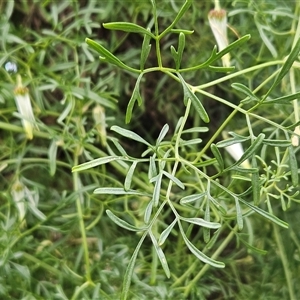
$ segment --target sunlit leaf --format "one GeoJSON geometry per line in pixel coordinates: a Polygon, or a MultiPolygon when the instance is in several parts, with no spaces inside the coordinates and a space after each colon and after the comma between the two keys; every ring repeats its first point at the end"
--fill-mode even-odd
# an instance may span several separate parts
{"type": "Polygon", "coordinates": [[[204,219],[200,218],[188,218],[180,217],[180,220],[182,220],[189,223],[196,224],[196,225],[204,227],[213,229],[217,229],[221,227],[221,224],[219,223],[205,221],[204,219]]]}
{"type": "Polygon", "coordinates": [[[134,161],[128,171],[125,179],[124,186],[124,188],[127,192],[130,189],[133,175],[138,162],[139,161],[134,161]]]}
{"type": "Polygon", "coordinates": [[[167,124],[165,124],[161,130],[156,142],[156,146],[158,146],[162,141],[166,135],[169,129],[169,125],[167,124]]]}
{"type": "Polygon", "coordinates": [[[72,168],[72,172],[76,172],[81,171],[88,169],[104,164],[108,163],[115,160],[120,160],[124,159],[124,157],[118,156],[108,156],[106,157],[100,158],[75,166],[72,168]]]}
{"type": "Polygon", "coordinates": [[[184,190],[185,188],[184,184],[177,178],[175,177],[171,174],[165,171],[162,171],[162,173],[172,181],[178,186],[182,189],[184,190]]]}
{"type": "Polygon", "coordinates": [[[148,146],[151,146],[147,141],[137,134],[132,131],[122,128],[118,126],[115,125],[111,127],[111,130],[116,132],[121,135],[125,137],[139,142],[144,144],[148,146]]]}

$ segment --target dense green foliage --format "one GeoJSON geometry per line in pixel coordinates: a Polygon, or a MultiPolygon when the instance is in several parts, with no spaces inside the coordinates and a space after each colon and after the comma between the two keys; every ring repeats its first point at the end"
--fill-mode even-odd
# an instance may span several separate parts
{"type": "Polygon", "coordinates": [[[221,5],[228,13],[228,38],[231,45],[221,52],[214,48],[216,43],[208,21],[208,15],[214,4],[207,1],[88,1],[0,1],[2,39],[0,43],[0,204],[0,299],[141,299],[297,299],[300,295],[298,282],[300,274],[299,194],[299,146],[290,144],[294,129],[299,123],[299,93],[300,5],[295,2],[269,1],[222,1],[221,5]],[[24,129],[31,116],[23,116],[16,98],[30,96],[34,118],[33,137],[24,129]],[[238,142],[242,143],[245,151],[241,158],[234,161],[224,149],[238,142]],[[229,52],[233,68],[223,67],[221,58],[229,52]],[[27,89],[20,85],[20,77],[27,89]]]}

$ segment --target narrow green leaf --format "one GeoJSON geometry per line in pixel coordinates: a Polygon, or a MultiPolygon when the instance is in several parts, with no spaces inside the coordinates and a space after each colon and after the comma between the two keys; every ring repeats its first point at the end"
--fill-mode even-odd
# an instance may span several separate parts
{"type": "Polygon", "coordinates": [[[288,223],[285,222],[273,215],[263,210],[258,207],[251,204],[247,202],[241,198],[238,198],[240,202],[241,202],[245,205],[250,208],[254,211],[267,219],[284,228],[288,228],[289,227],[288,223]]]}
{"type": "Polygon", "coordinates": [[[184,97],[184,98],[186,102],[189,98],[190,99],[194,107],[201,118],[205,123],[209,123],[209,121],[210,121],[206,111],[205,110],[201,102],[197,97],[190,89],[187,84],[182,77],[178,72],[177,75],[180,80],[183,87],[184,97]]]}
{"type": "Polygon", "coordinates": [[[171,45],[170,48],[171,54],[175,63],[176,69],[177,71],[178,69],[178,65],[180,65],[178,55],[178,53],[173,45],[171,45]]]}
{"type": "Polygon", "coordinates": [[[127,152],[125,150],[121,145],[118,140],[119,139],[114,138],[110,138],[110,139],[113,143],[118,151],[119,151],[121,155],[125,157],[128,156],[127,152]]]}
{"type": "Polygon", "coordinates": [[[203,140],[199,138],[194,138],[196,139],[193,139],[185,141],[181,140],[183,141],[180,141],[180,145],[181,147],[193,145],[202,143],[203,140]]]}
{"type": "Polygon", "coordinates": [[[114,214],[109,210],[106,210],[106,212],[109,218],[116,224],[121,227],[130,231],[134,231],[136,232],[143,231],[146,229],[144,228],[137,228],[136,226],[132,225],[121,219],[114,214]]]}
{"type": "Polygon", "coordinates": [[[171,24],[170,24],[168,28],[167,28],[160,34],[160,38],[161,38],[173,29],[176,24],[181,18],[185,13],[191,5],[193,1],[194,0],[186,0],[185,2],[179,11],[177,15],[171,24]]]}
{"type": "Polygon", "coordinates": [[[160,195],[161,186],[162,178],[162,173],[159,173],[156,180],[154,189],[153,194],[153,199],[152,197],[153,202],[153,206],[156,207],[158,206],[160,195]]]}
{"type": "Polygon", "coordinates": [[[178,29],[171,29],[170,32],[179,34],[182,33],[186,35],[189,35],[194,33],[194,30],[178,29]]]}
{"type": "Polygon", "coordinates": [[[219,142],[218,141],[216,145],[218,148],[222,148],[226,147],[239,143],[241,143],[250,139],[250,137],[245,137],[244,139],[240,139],[240,138],[235,137],[233,138],[226,139],[224,140],[219,142]]]}
{"type": "Polygon", "coordinates": [[[141,73],[141,71],[137,69],[134,69],[130,67],[125,64],[102,45],[88,38],[86,38],[86,42],[89,46],[100,54],[100,59],[117,66],[119,67],[135,73],[141,73]]]}
{"type": "Polygon", "coordinates": [[[123,285],[123,289],[121,295],[121,300],[127,300],[127,298],[129,290],[131,284],[131,280],[133,275],[134,268],[137,257],[138,254],[145,238],[148,235],[144,234],[140,240],[132,256],[131,257],[129,262],[124,276],[123,285]]]}
{"type": "Polygon", "coordinates": [[[258,148],[262,143],[264,139],[265,135],[266,134],[260,133],[258,136],[248,149],[246,149],[246,150],[239,160],[234,163],[233,165],[228,168],[228,170],[233,168],[235,166],[239,165],[244,161],[252,156],[258,148]]]}
{"type": "Polygon", "coordinates": [[[250,36],[252,35],[248,34],[242,37],[230,44],[225,48],[221,51],[216,54],[214,61],[222,57],[226,54],[240,46],[246,42],[252,37],[250,36]]]}
{"type": "Polygon", "coordinates": [[[196,224],[196,225],[204,227],[213,229],[217,229],[221,227],[221,224],[219,223],[205,221],[204,219],[200,218],[188,218],[180,217],[180,220],[182,220],[189,223],[196,224]]]}
{"type": "Polygon", "coordinates": [[[298,178],[298,166],[297,161],[294,150],[292,146],[289,146],[288,148],[289,160],[289,164],[291,172],[291,177],[293,186],[296,187],[299,185],[298,178]]]}
{"type": "Polygon", "coordinates": [[[261,255],[263,255],[267,254],[267,251],[265,250],[260,249],[256,247],[255,247],[252,245],[243,240],[244,239],[239,238],[239,242],[240,241],[250,250],[261,255]]]}
{"type": "Polygon", "coordinates": [[[130,121],[132,116],[132,111],[135,103],[137,100],[139,107],[142,103],[142,98],[140,94],[139,88],[140,82],[143,76],[143,73],[139,75],[135,84],[134,91],[133,89],[132,95],[128,103],[126,112],[125,121],[127,125],[130,121]]]}
{"type": "Polygon", "coordinates": [[[216,145],[212,143],[210,147],[212,152],[216,159],[220,167],[220,168],[221,173],[224,169],[224,162],[220,152],[219,151],[219,150],[216,145]]]}
{"type": "Polygon", "coordinates": [[[126,32],[138,33],[149,36],[149,37],[154,38],[156,37],[151,33],[151,32],[144,28],[136,24],[127,22],[112,22],[108,23],[103,23],[103,27],[110,30],[118,30],[126,32]]]}
{"type": "Polygon", "coordinates": [[[156,142],[156,146],[158,146],[162,141],[166,135],[169,129],[169,125],[167,124],[165,124],[161,130],[156,142]]]}
{"type": "Polygon", "coordinates": [[[150,156],[149,161],[148,178],[149,180],[154,177],[157,176],[157,170],[155,160],[156,154],[152,155],[154,156],[150,156]]]}
{"type": "Polygon", "coordinates": [[[294,62],[298,57],[300,50],[300,40],[299,38],[297,42],[295,45],[292,50],[287,59],[283,65],[273,84],[265,96],[264,99],[268,98],[267,97],[275,87],[276,86],[280,83],[284,76],[288,73],[294,62]]]}
{"type": "Polygon", "coordinates": [[[184,184],[177,178],[175,177],[171,174],[165,171],[162,171],[162,173],[172,181],[178,186],[182,189],[184,190],[185,188],[184,184]]]}
{"type": "Polygon", "coordinates": [[[259,101],[259,98],[254,94],[253,93],[248,87],[240,83],[235,83],[231,84],[232,87],[237,90],[241,92],[247,96],[251,99],[257,101],[259,101]]]}
{"type": "Polygon", "coordinates": [[[138,162],[139,161],[134,161],[130,167],[128,171],[125,179],[124,186],[125,191],[128,191],[130,189],[133,175],[138,162]]]}
{"type": "Polygon", "coordinates": [[[161,234],[159,238],[158,245],[159,243],[159,246],[163,245],[166,240],[174,227],[177,222],[177,219],[175,219],[161,234]]]}
{"type": "MultiPolygon", "coordinates": [[[[209,198],[206,203],[206,206],[204,218],[205,221],[210,222],[210,211],[209,198]]],[[[210,239],[210,229],[205,227],[203,229],[203,235],[205,243],[208,243],[210,239]]]]}
{"type": "Polygon", "coordinates": [[[150,220],[152,212],[153,205],[153,201],[150,201],[147,206],[145,210],[144,216],[144,220],[145,224],[148,224],[150,220]]]}
{"type": "Polygon", "coordinates": [[[56,139],[53,139],[50,145],[48,152],[49,164],[50,172],[50,176],[54,176],[54,175],[56,171],[56,165],[57,157],[56,159],[57,154],[58,144],[56,139]]]}
{"type": "MultiPolygon", "coordinates": [[[[151,45],[150,42],[151,36],[144,34],[144,39],[142,45],[141,55],[140,62],[140,68],[142,72],[144,69],[145,64],[148,57],[151,49],[151,45]]],[[[150,29],[149,28],[146,30],[150,32],[150,29]]]]}
{"type": "Polygon", "coordinates": [[[214,260],[207,256],[194,246],[189,240],[186,236],[180,223],[179,222],[179,227],[183,238],[185,242],[185,243],[191,252],[200,260],[205,263],[217,268],[224,268],[225,266],[225,264],[221,262],[214,260]]]}
{"type": "Polygon", "coordinates": [[[182,57],[185,46],[185,34],[182,33],[182,31],[179,35],[178,52],[177,50],[178,56],[178,65],[176,65],[176,69],[177,71],[180,67],[181,61],[182,61],[182,57]]]}
{"type": "Polygon", "coordinates": [[[278,140],[268,139],[264,139],[263,144],[264,144],[275,147],[283,147],[285,148],[291,146],[291,141],[289,140],[278,140]]]}
{"type": "Polygon", "coordinates": [[[208,127],[195,127],[185,130],[182,131],[182,134],[188,133],[192,133],[196,132],[198,133],[207,132],[209,131],[208,127]]]}
{"type": "Polygon", "coordinates": [[[268,99],[261,103],[264,104],[291,104],[291,101],[295,100],[300,98],[300,92],[297,92],[297,93],[273,99],[268,99]]]}
{"type": "Polygon", "coordinates": [[[221,232],[222,228],[222,227],[220,228],[214,232],[213,236],[212,237],[206,246],[207,249],[211,249],[214,245],[221,232]]]}
{"type": "Polygon", "coordinates": [[[204,192],[200,194],[194,194],[183,197],[180,201],[180,204],[183,205],[193,202],[197,201],[205,197],[206,196],[206,192],[204,192]]]}
{"type": "Polygon", "coordinates": [[[94,190],[94,194],[104,194],[121,195],[138,195],[149,196],[148,194],[134,190],[130,190],[132,189],[126,191],[126,190],[122,188],[106,187],[101,187],[103,188],[98,188],[94,190]]]}
{"type": "Polygon", "coordinates": [[[252,167],[256,169],[257,171],[253,173],[252,174],[251,178],[252,188],[253,201],[254,205],[258,205],[260,202],[260,188],[259,175],[259,171],[257,167],[257,161],[255,155],[253,155],[252,160],[252,164],[251,162],[252,167]]]}
{"type": "Polygon", "coordinates": [[[234,197],[236,208],[236,213],[237,221],[238,229],[241,230],[243,229],[243,218],[241,210],[239,203],[239,201],[237,197],[234,197]]]}
{"type": "Polygon", "coordinates": [[[111,130],[118,133],[119,134],[123,136],[136,141],[144,144],[148,146],[151,146],[147,141],[137,134],[132,131],[122,128],[118,126],[115,125],[111,127],[111,130]]]}
{"type": "Polygon", "coordinates": [[[170,278],[170,272],[166,258],[164,253],[160,246],[158,244],[156,239],[151,231],[149,231],[150,236],[153,244],[154,248],[155,249],[159,259],[167,277],[168,278],[170,278]]]}
{"type": "Polygon", "coordinates": [[[106,157],[100,158],[75,166],[72,168],[72,172],[76,172],[88,169],[104,164],[108,163],[115,160],[120,160],[124,159],[124,157],[118,156],[108,156],[106,157]]]}

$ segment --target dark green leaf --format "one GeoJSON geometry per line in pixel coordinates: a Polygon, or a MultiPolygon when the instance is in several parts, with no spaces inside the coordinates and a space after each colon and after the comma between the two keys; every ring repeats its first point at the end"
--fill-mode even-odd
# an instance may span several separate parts
{"type": "Polygon", "coordinates": [[[264,144],[275,147],[283,147],[285,148],[291,146],[291,141],[287,140],[278,140],[268,139],[264,139],[263,144],[264,144]]]}
{"type": "MultiPolygon", "coordinates": [[[[143,72],[145,64],[151,49],[151,46],[150,41],[151,37],[149,35],[145,34],[142,46],[141,55],[140,64],[140,68],[143,72]]],[[[150,33],[150,29],[146,29],[149,31],[150,33]]]]}
{"type": "Polygon", "coordinates": [[[114,30],[118,30],[126,32],[138,33],[147,35],[150,37],[155,38],[155,37],[151,32],[144,28],[136,24],[127,22],[112,22],[108,23],[103,23],[103,27],[107,29],[114,30]]]}
{"type": "Polygon", "coordinates": [[[241,202],[248,207],[262,216],[273,222],[278,225],[284,228],[288,228],[289,227],[288,223],[285,222],[273,215],[263,210],[258,207],[251,204],[247,202],[241,198],[238,198],[240,202],[241,202]]]}
{"type": "Polygon", "coordinates": [[[100,59],[117,66],[121,68],[125,69],[132,72],[138,73],[142,72],[140,70],[134,69],[130,67],[125,64],[108,50],[100,44],[90,39],[86,38],[86,40],[85,40],[88,45],[100,54],[100,59]]]}
{"type": "Polygon", "coordinates": [[[240,83],[234,83],[230,85],[232,86],[232,87],[237,90],[241,92],[247,96],[251,99],[257,101],[259,101],[259,98],[254,94],[253,93],[249,88],[244,85],[240,83]]]}
{"type": "Polygon", "coordinates": [[[298,168],[297,161],[294,150],[292,146],[290,146],[288,147],[289,159],[289,164],[291,172],[291,177],[293,186],[296,187],[297,187],[299,183],[298,180],[298,168]]]}
{"type": "Polygon", "coordinates": [[[252,167],[256,169],[257,169],[257,171],[252,173],[251,180],[252,185],[253,201],[254,205],[258,205],[260,202],[260,187],[259,176],[259,172],[257,167],[257,163],[255,155],[253,155],[252,160],[252,167]]]}
{"type": "Polygon", "coordinates": [[[134,89],[132,93],[132,95],[127,106],[126,114],[125,119],[126,124],[128,124],[130,122],[132,115],[132,111],[135,103],[137,100],[139,107],[142,103],[142,98],[140,94],[139,88],[140,82],[143,76],[143,74],[140,74],[136,81],[134,89]]]}
{"type": "Polygon", "coordinates": [[[183,87],[184,96],[184,100],[186,101],[189,99],[191,100],[192,104],[197,112],[200,116],[202,120],[206,123],[207,123],[210,121],[206,111],[205,110],[201,102],[197,97],[190,89],[187,84],[184,80],[182,76],[178,73],[177,74],[183,87]]]}
{"type": "Polygon", "coordinates": [[[224,167],[224,162],[222,157],[219,151],[219,150],[216,145],[212,143],[210,147],[212,152],[216,159],[220,167],[220,171],[223,171],[224,167]]]}
{"type": "Polygon", "coordinates": [[[228,168],[228,170],[237,165],[239,165],[244,161],[252,156],[258,148],[262,143],[264,139],[265,135],[266,134],[260,133],[258,136],[248,149],[246,149],[246,150],[239,160],[234,163],[233,165],[228,168]]]}
{"type": "Polygon", "coordinates": [[[297,60],[300,50],[300,39],[298,39],[297,42],[282,67],[273,84],[265,96],[263,100],[267,98],[267,97],[276,86],[280,83],[283,78],[289,71],[293,64],[295,60],[297,60]]]}
{"type": "Polygon", "coordinates": [[[268,99],[261,103],[264,104],[291,104],[291,101],[295,100],[300,98],[300,92],[297,92],[297,93],[273,99],[268,99]]]}

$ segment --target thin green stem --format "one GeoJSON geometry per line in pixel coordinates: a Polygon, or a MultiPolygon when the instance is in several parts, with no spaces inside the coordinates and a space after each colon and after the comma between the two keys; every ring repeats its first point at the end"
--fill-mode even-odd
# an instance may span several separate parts
{"type": "Polygon", "coordinates": [[[274,234],[279,253],[285,274],[289,295],[289,299],[297,299],[297,298],[294,291],[293,284],[292,275],[289,268],[289,263],[286,255],[285,250],[284,244],[281,237],[278,226],[277,225],[273,223],[273,226],[274,234]]]}
{"type": "MultiPolygon", "coordinates": [[[[86,278],[88,282],[92,282],[91,278],[91,274],[89,256],[89,252],[86,234],[86,231],[83,217],[83,213],[81,203],[80,194],[76,199],[76,204],[78,216],[79,224],[80,229],[82,238],[84,254],[85,266],[86,278]]],[[[79,173],[77,172],[73,172],[73,179],[74,191],[79,193],[80,189],[80,184],[79,173]]],[[[74,152],[74,165],[78,165],[78,154],[74,152]]]]}

